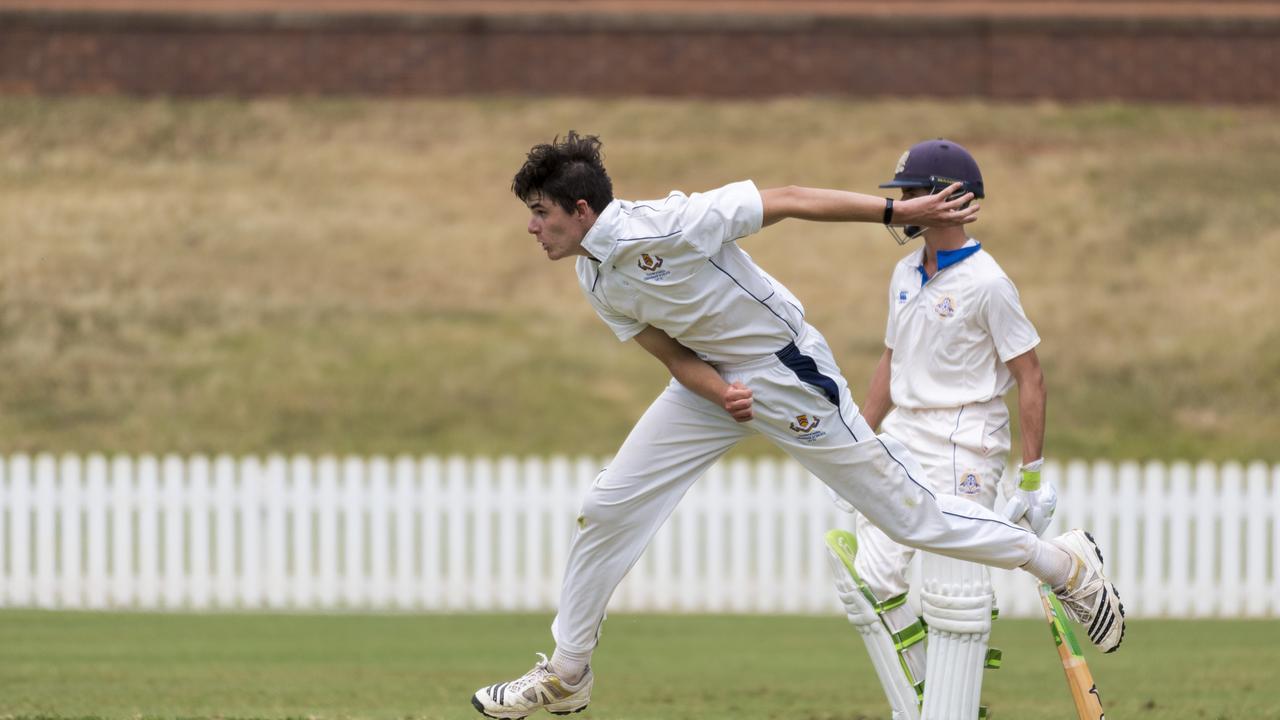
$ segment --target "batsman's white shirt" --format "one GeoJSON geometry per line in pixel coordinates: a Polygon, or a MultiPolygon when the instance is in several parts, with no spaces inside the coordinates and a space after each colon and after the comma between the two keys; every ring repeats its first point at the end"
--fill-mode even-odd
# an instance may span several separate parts
{"type": "Polygon", "coordinates": [[[1022,309],[1016,288],[996,261],[972,238],[961,250],[939,252],[938,270],[925,282],[921,271],[923,248],[905,257],[895,267],[890,285],[889,311],[884,344],[894,351],[891,370],[891,396],[896,406],[906,408],[952,408],[971,403],[981,403],[1003,396],[1014,384],[1005,362],[1038,346],[1039,336],[1022,309]],[[900,344],[906,351],[896,351],[900,344]]]}
{"type": "Polygon", "coordinates": [[[762,228],[764,203],[752,182],[744,182],[689,197],[677,192],[660,201],[634,203],[616,200],[601,212],[582,245],[595,258],[578,260],[577,269],[584,294],[621,340],[632,338],[647,325],[658,327],[714,365],[727,382],[742,382],[753,391],[754,420],[737,424],[718,404],[704,399],[672,380],[637,423],[606,469],[602,470],[586,493],[567,560],[559,608],[552,630],[558,646],[576,653],[593,649],[610,595],[691,485],[722,455],[747,436],[760,433],[797,460],[896,541],[972,561],[1011,567],[1027,562],[1039,541],[1034,535],[973,504],[954,497],[934,495],[918,461],[894,438],[875,435],[862,418],[822,334],[804,322],[803,308],[791,293],[761,270],[734,241],[762,228]]]}
{"type": "MultiPolygon", "coordinates": [[[[902,259],[895,267],[890,281],[886,345],[893,350],[890,392],[895,409],[883,420],[882,431],[908,447],[924,469],[935,492],[967,498],[991,510],[994,506],[1010,448],[1010,416],[1002,398],[1014,382],[1005,362],[1038,346],[1040,339],[1021,306],[1016,288],[992,256],[972,239],[959,249],[939,252],[937,272],[926,280],[922,269],[923,248],[902,259]]],[[[858,555],[855,561],[859,573],[881,600],[907,592],[907,569],[915,551],[893,541],[862,517],[857,518],[858,555]]]]}

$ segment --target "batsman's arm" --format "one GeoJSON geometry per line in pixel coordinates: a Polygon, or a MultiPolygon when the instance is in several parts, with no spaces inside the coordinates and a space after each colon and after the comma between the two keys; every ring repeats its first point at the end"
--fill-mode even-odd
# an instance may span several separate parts
{"type": "Polygon", "coordinates": [[[884,418],[893,407],[890,390],[892,355],[893,349],[886,348],[874,371],[865,399],[860,408],[862,416],[871,428],[878,429],[884,418]]]}
{"type": "Polygon", "coordinates": [[[728,384],[714,368],[660,329],[648,326],[635,337],[636,342],[666,366],[673,377],[687,388],[702,397],[720,406],[738,422],[745,422],[753,419],[751,390],[740,383],[728,384]]]}
{"type": "MultiPolygon", "coordinates": [[[[881,223],[886,221],[886,198],[842,190],[789,186],[762,190],[763,225],[768,226],[787,218],[836,222],[870,222],[881,223]]],[[[961,189],[961,183],[955,183],[940,193],[893,202],[890,222],[895,225],[946,226],[967,224],[976,220],[980,205],[963,206],[975,198],[971,192],[948,202],[947,197],[961,189]]]]}
{"type": "Polygon", "coordinates": [[[1022,458],[1023,465],[1042,458],[1045,426],[1047,391],[1042,369],[1036,353],[1033,349],[1008,361],[1007,365],[1018,387],[1019,424],[1021,430],[1022,458]]]}

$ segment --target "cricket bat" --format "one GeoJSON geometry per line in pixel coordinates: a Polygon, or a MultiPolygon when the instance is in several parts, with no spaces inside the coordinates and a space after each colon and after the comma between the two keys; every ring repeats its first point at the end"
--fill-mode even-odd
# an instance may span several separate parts
{"type": "Polygon", "coordinates": [[[1053,642],[1057,647],[1057,655],[1062,661],[1062,670],[1066,675],[1066,686],[1071,690],[1071,701],[1075,702],[1075,714],[1081,720],[1103,720],[1106,716],[1102,711],[1102,701],[1098,694],[1098,685],[1093,683],[1093,673],[1089,673],[1089,663],[1084,661],[1084,653],[1080,652],[1080,644],[1066,622],[1066,613],[1048,585],[1041,582],[1038,589],[1041,594],[1041,604],[1044,608],[1044,619],[1048,620],[1048,628],[1053,635],[1053,642]]]}
{"type": "Polygon", "coordinates": [[[1097,688],[1077,640],[1067,623],[1065,613],[1059,601],[1047,584],[1040,584],[1039,593],[1045,615],[1050,627],[1063,667],[1079,720],[1101,720],[1105,718],[1097,688]]]}

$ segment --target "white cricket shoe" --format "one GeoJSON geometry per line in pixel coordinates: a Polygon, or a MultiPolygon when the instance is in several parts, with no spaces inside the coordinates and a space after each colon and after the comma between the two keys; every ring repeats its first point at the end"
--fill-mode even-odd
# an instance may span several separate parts
{"type": "Polygon", "coordinates": [[[1123,640],[1125,629],[1125,611],[1116,588],[1107,579],[1103,571],[1103,556],[1091,534],[1078,529],[1074,529],[1049,541],[1074,557],[1075,565],[1070,578],[1065,585],[1054,590],[1069,617],[1087,629],[1087,634],[1096,647],[1108,653],[1116,651],[1123,640]]]}
{"type": "Polygon", "coordinates": [[[472,704],[481,713],[487,717],[508,720],[523,718],[538,710],[544,708],[555,715],[567,715],[584,710],[588,705],[594,677],[588,666],[583,676],[576,684],[570,685],[551,671],[547,657],[543,653],[538,653],[541,660],[533,669],[514,681],[501,683],[482,688],[473,695],[472,704]]]}

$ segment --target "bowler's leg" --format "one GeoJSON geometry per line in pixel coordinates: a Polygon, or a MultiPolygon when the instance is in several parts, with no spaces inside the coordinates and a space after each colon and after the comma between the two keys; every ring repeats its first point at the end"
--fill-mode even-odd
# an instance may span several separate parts
{"type": "Polygon", "coordinates": [[[564,715],[587,707],[594,678],[588,665],[612,593],[694,481],[749,430],[713,404],[697,396],[673,381],[642,416],[612,461],[597,477],[584,498],[567,560],[558,614],[552,626],[557,648],[551,662],[544,659],[521,678],[481,688],[471,702],[481,713],[493,718],[521,718],[541,708],[564,715]]]}
{"type": "Polygon", "coordinates": [[[607,468],[600,472],[584,499],[566,565],[558,614],[552,627],[558,650],[587,654],[594,648],[608,599],[692,484],[723,454],[750,431],[719,408],[674,383],[651,406],[637,424],[607,468]]]}

